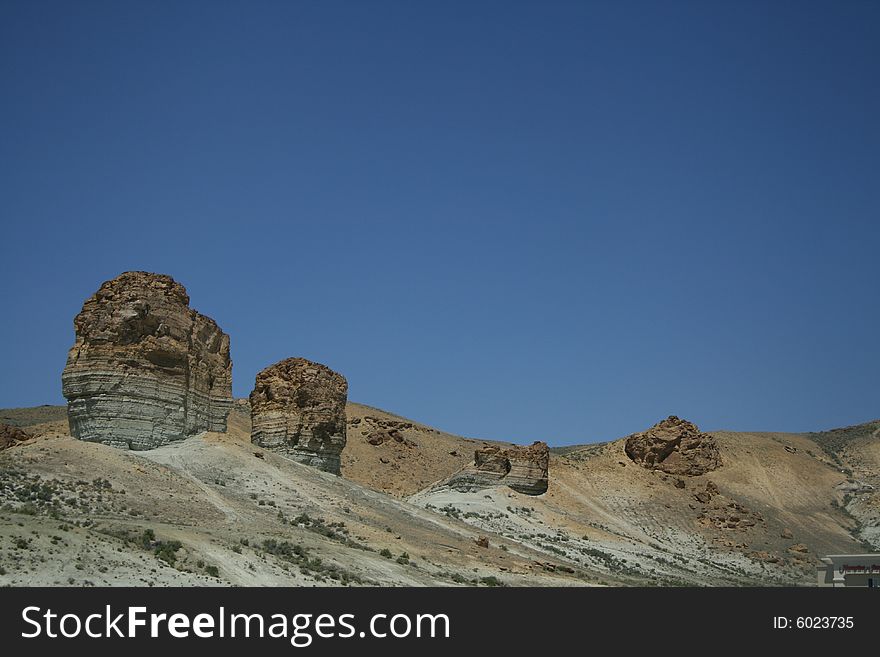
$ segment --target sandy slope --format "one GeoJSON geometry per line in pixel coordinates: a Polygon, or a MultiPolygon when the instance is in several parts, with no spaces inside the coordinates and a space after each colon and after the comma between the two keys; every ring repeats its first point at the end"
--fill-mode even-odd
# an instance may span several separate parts
{"type": "Polygon", "coordinates": [[[0,416],[39,436],[0,455],[4,483],[0,528],[0,583],[25,584],[337,584],[341,582],[390,585],[474,584],[492,576],[507,584],[813,584],[818,556],[834,552],[863,552],[880,536],[880,437],[880,422],[818,434],[715,432],[724,465],[699,477],[673,477],[635,465],[624,453],[623,440],[556,450],[551,460],[550,487],[546,494],[532,498],[502,487],[470,494],[431,487],[469,462],[481,441],[457,437],[377,409],[349,403],[349,431],[341,478],[317,471],[250,445],[247,407],[240,403],[225,434],[207,434],[149,452],[134,453],[76,441],[67,436],[62,407],[0,410],[0,416]],[[157,558],[155,542],[144,546],[143,532],[152,529],[158,541],[181,541],[173,567],[157,558]],[[56,503],[21,513],[24,497],[54,479],[57,491],[43,495],[56,503]],[[370,432],[394,427],[405,440],[369,444],[370,432]],[[286,557],[265,540],[299,545],[309,560],[286,557]],[[719,490],[707,502],[704,494],[710,482],[719,490]],[[490,548],[477,547],[478,536],[488,537],[490,548]]]}
{"type": "MultiPolygon", "coordinates": [[[[411,497],[411,501],[459,516],[481,528],[516,537],[522,543],[586,568],[597,568],[639,583],[648,580],[670,584],[813,583],[818,556],[830,553],[864,552],[865,525],[860,536],[852,536],[860,527],[852,515],[852,503],[845,509],[839,485],[851,479],[806,435],[715,432],[724,465],[716,471],[697,477],[673,477],[635,465],[624,455],[624,440],[564,450],[551,459],[551,489],[543,496],[532,498],[501,489],[490,496],[428,489],[411,497]],[[710,481],[720,490],[707,505],[696,498],[710,481]]],[[[876,442],[862,446],[873,456],[876,442]]]]}
{"type": "Polygon", "coordinates": [[[394,585],[478,583],[481,577],[497,576],[510,584],[588,583],[591,577],[550,572],[537,562],[545,559],[510,542],[507,552],[499,547],[505,541],[493,538],[490,549],[476,546],[477,531],[467,524],[438,515],[347,480],[299,464],[255,447],[233,426],[228,434],[206,434],[149,452],[129,452],[57,435],[36,438],[0,454],[5,505],[0,513],[0,584],[170,584],[303,585],[351,583],[394,585]],[[311,565],[305,569],[263,547],[266,539],[298,545],[309,555],[311,565]],[[141,539],[145,531],[152,530],[157,541],[181,541],[174,567],[163,562],[141,539]],[[25,509],[17,495],[35,488],[42,497],[25,509]],[[393,557],[381,556],[383,548],[393,557]]]}

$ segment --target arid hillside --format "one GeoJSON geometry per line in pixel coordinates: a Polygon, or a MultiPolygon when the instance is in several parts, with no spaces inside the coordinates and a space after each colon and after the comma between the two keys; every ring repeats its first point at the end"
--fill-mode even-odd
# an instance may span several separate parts
{"type": "MultiPolygon", "coordinates": [[[[56,420],[25,427],[39,435],[0,453],[0,582],[15,585],[231,585],[330,585],[353,584],[392,585],[554,585],[612,582],[598,573],[557,572],[541,553],[495,536],[487,548],[476,544],[481,533],[465,523],[418,508],[393,497],[258,448],[231,422],[227,434],[209,433],[154,450],[135,452],[75,440],[53,429],[56,420]]],[[[7,420],[25,421],[22,411],[3,412],[7,420]]]]}
{"type": "Polygon", "coordinates": [[[853,505],[867,503],[868,491],[857,499],[842,492],[849,477],[834,466],[808,437],[787,434],[755,434],[715,432],[724,464],[710,473],[697,476],[674,476],[638,465],[626,456],[623,440],[567,450],[551,459],[551,485],[547,494],[527,500],[502,490],[481,494],[429,490],[412,497],[410,501],[466,520],[481,529],[515,537],[522,543],[577,563],[606,568],[608,573],[631,578],[633,583],[699,584],[746,583],[808,584],[814,581],[817,556],[832,553],[864,552],[868,549],[853,505]]]}
{"type": "Polygon", "coordinates": [[[351,403],[347,407],[348,440],[342,455],[342,477],[318,471],[251,444],[248,402],[239,399],[229,417],[227,434],[209,433],[151,451],[131,452],[69,438],[63,406],[0,410],[0,422],[20,427],[34,437],[0,452],[0,582],[16,585],[169,584],[583,585],[588,584],[631,585],[813,584],[819,555],[876,550],[880,528],[880,421],[819,434],[713,432],[693,435],[674,450],[688,457],[711,446],[707,469],[669,467],[637,452],[636,447],[655,448],[657,436],[650,432],[628,439],[552,450],[548,491],[541,495],[525,495],[502,485],[476,490],[455,490],[441,484],[473,461],[475,449],[504,444],[458,437],[374,408],[351,403]]]}

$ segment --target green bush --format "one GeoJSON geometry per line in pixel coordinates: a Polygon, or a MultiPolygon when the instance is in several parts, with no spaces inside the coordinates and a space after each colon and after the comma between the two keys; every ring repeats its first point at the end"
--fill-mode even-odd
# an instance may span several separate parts
{"type": "Polygon", "coordinates": [[[143,549],[151,549],[152,545],[155,540],[155,535],[154,530],[150,529],[146,529],[142,534],[140,539],[143,549]]]}
{"type": "Polygon", "coordinates": [[[480,582],[487,586],[493,587],[504,586],[504,583],[495,576],[488,576],[480,578],[480,582]]]}

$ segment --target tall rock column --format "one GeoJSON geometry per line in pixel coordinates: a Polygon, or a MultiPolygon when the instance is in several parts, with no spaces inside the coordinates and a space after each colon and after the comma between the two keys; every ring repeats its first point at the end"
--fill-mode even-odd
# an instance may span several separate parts
{"type": "Polygon", "coordinates": [[[288,358],[263,370],[257,375],[254,389],[250,396],[252,424],[252,443],[277,451],[294,460],[336,474],[340,473],[340,455],[346,442],[346,420],[345,409],[348,385],[344,377],[323,365],[301,358],[288,358]]]}
{"type": "Polygon", "coordinates": [[[151,449],[205,431],[225,431],[227,415],[232,406],[230,345],[229,338],[212,319],[191,309],[185,288],[167,275],[142,272],[127,272],[102,284],[99,290],[87,300],[74,320],[76,338],[62,375],[62,391],[68,402],[68,416],[71,434],[78,439],[138,450],[151,449]]]}

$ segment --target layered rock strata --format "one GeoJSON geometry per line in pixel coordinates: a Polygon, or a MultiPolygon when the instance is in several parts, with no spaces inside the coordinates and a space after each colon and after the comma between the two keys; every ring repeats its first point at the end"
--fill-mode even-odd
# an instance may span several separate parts
{"type": "Polygon", "coordinates": [[[464,468],[450,477],[440,486],[464,492],[471,492],[494,486],[505,485],[518,492],[530,495],[539,495],[547,491],[549,479],[549,449],[545,442],[536,441],[531,446],[513,446],[506,448],[495,446],[488,446],[476,450],[473,464],[464,468]]]}
{"type": "Polygon", "coordinates": [[[721,458],[714,436],[700,432],[697,426],[692,423],[674,416],[670,416],[646,431],[632,435],[626,439],[624,450],[631,460],[647,468],[660,470],[669,474],[697,476],[716,469],[721,465],[721,458]]]}
{"type": "Polygon", "coordinates": [[[77,439],[137,450],[151,449],[206,431],[225,431],[227,415],[232,406],[230,340],[214,320],[191,309],[185,288],[169,276],[144,272],[127,272],[102,284],[99,290],[87,300],[74,320],[76,338],[62,375],[62,391],[68,402],[68,417],[71,434],[77,439]]]}
{"type": "Polygon", "coordinates": [[[279,452],[291,459],[336,474],[340,474],[340,455],[346,442],[346,419],[347,381],[343,376],[320,364],[301,358],[289,358],[264,369],[257,375],[254,389],[250,396],[252,428],[251,439],[254,444],[279,452]]]}

